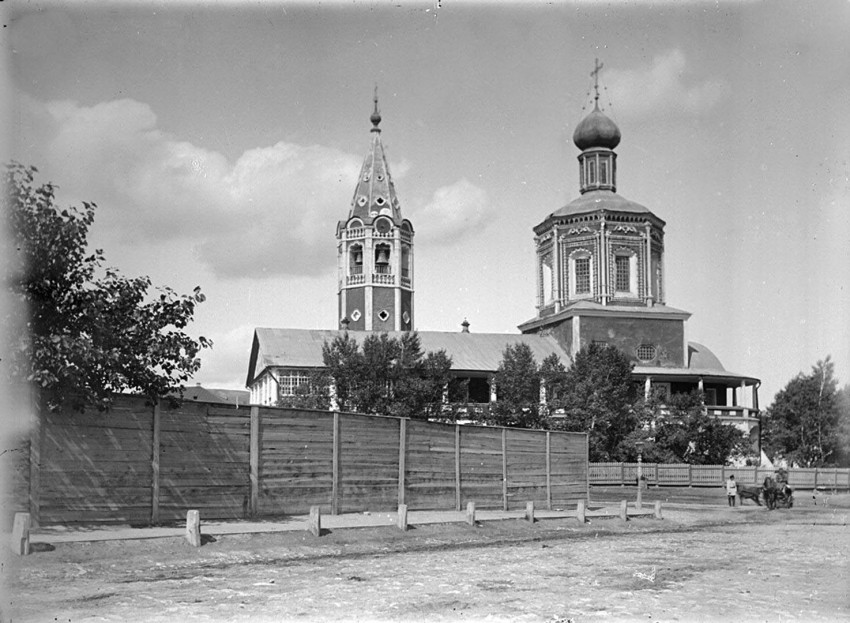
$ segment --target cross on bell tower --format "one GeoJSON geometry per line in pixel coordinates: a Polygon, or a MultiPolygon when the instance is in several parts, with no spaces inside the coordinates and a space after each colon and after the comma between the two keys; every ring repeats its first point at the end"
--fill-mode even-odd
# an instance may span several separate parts
{"type": "Polygon", "coordinates": [[[339,325],[352,330],[381,331],[408,331],[413,329],[413,228],[411,222],[403,217],[382,144],[380,124],[382,120],[379,110],[376,85],[374,97],[374,108],[371,117],[371,144],[362,166],[351,203],[348,218],[337,225],[339,325]]]}

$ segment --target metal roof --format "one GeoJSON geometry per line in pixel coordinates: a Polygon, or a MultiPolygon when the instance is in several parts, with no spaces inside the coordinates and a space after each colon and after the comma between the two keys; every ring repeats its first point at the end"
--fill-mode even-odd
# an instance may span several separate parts
{"type": "MultiPolygon", "coordinates": [[[[569,361],[569,355],[553,337],[534,335],[423,331],[417,331],[424,352],[444,350],[452,360],[452,371],[496,372],[506,347],[524,343],[528,345],[538,363],[551,354],[556,354],[566,365],[569,361]]],[[[323,368],[322,345],[345,332],[340,330],[313,330],[277,328],[256,328],[248,369],[247,386],[267,367],[323,368]]],[[[359,344],[367,336],[375,333],[364,331],[347,331],[359,344]]],[[[387,332],[392,337],[400,336],[403,332],[387,332]]]]}

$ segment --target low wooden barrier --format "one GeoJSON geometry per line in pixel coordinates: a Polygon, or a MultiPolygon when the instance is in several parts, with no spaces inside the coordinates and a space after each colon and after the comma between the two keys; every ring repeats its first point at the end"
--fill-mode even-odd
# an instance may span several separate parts
{"type": "MultiPolygon", "coordinates": [[[[641,463],[642,475],[648,484],[663,486],[722,486],[730,475],[734,475],[737,482],[743,484],[760,485],[766,477],[775,475],[775,469],[754,466],[750,467],[736,467],[716,465],[660,464],[650,463],[641,463]]],[[[802,489],[826,488],[831,489],[850,489],[850,468],[787,468],[789,485],[793,488],[802,489]]],[[[634,485],[637,481],[637,463],[589,463],[589,480],[591,485],[634,485]]]]}

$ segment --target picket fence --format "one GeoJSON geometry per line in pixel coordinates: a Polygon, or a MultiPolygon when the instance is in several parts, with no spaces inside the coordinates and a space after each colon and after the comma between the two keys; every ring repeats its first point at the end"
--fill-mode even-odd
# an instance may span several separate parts
{"type": "MultiPolygon", "coordinates": [[[[663,486],[721,486],[731,474],[739,484],[761,485],[766,477],[775,475],[775,469],[754,466],[750,467],[736,467],[716,465],[660,464],[652,463],[642,463],[642,474],[647,484],[663,486]]],[[[850,468],[788,468],[788,482],[791,487],[801,489],[827,488],[832,489],[850,489],[850,468]]],[[[589,463],[589,479],[591,485],[634,485],[637,481],[638,463],[589,463]]]]}

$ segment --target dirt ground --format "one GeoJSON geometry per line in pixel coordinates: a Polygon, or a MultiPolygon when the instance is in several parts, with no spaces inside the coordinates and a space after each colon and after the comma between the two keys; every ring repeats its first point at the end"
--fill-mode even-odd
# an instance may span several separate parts
{"type": "MultiPolygon", "coordinates": [[[[337,530],[318,539],[304,532],[221,536],[196,549],[180,538],[140,541],[58,544],[54,548],[42,546],[32,556],[4,559],[2,621],[287,621],[291,620],[414,621],[835,621],[850,621],[850,527],[850,494],[821,496],[816,507],[810,495],[798,495],[796,508],[771,511],[750,504],[732,510],[721,505],[665,507],[664,520],[642,518],[623,523],[615,519],[594,519],[584,527],[569,519],[542,520],[533,525],[517,520],[487,522],[474,528],[463,524],[422,525],[404,533],[392,527],[337,530]]],[[[600,492],[596,499],[623,494],[600,492]]]]}

